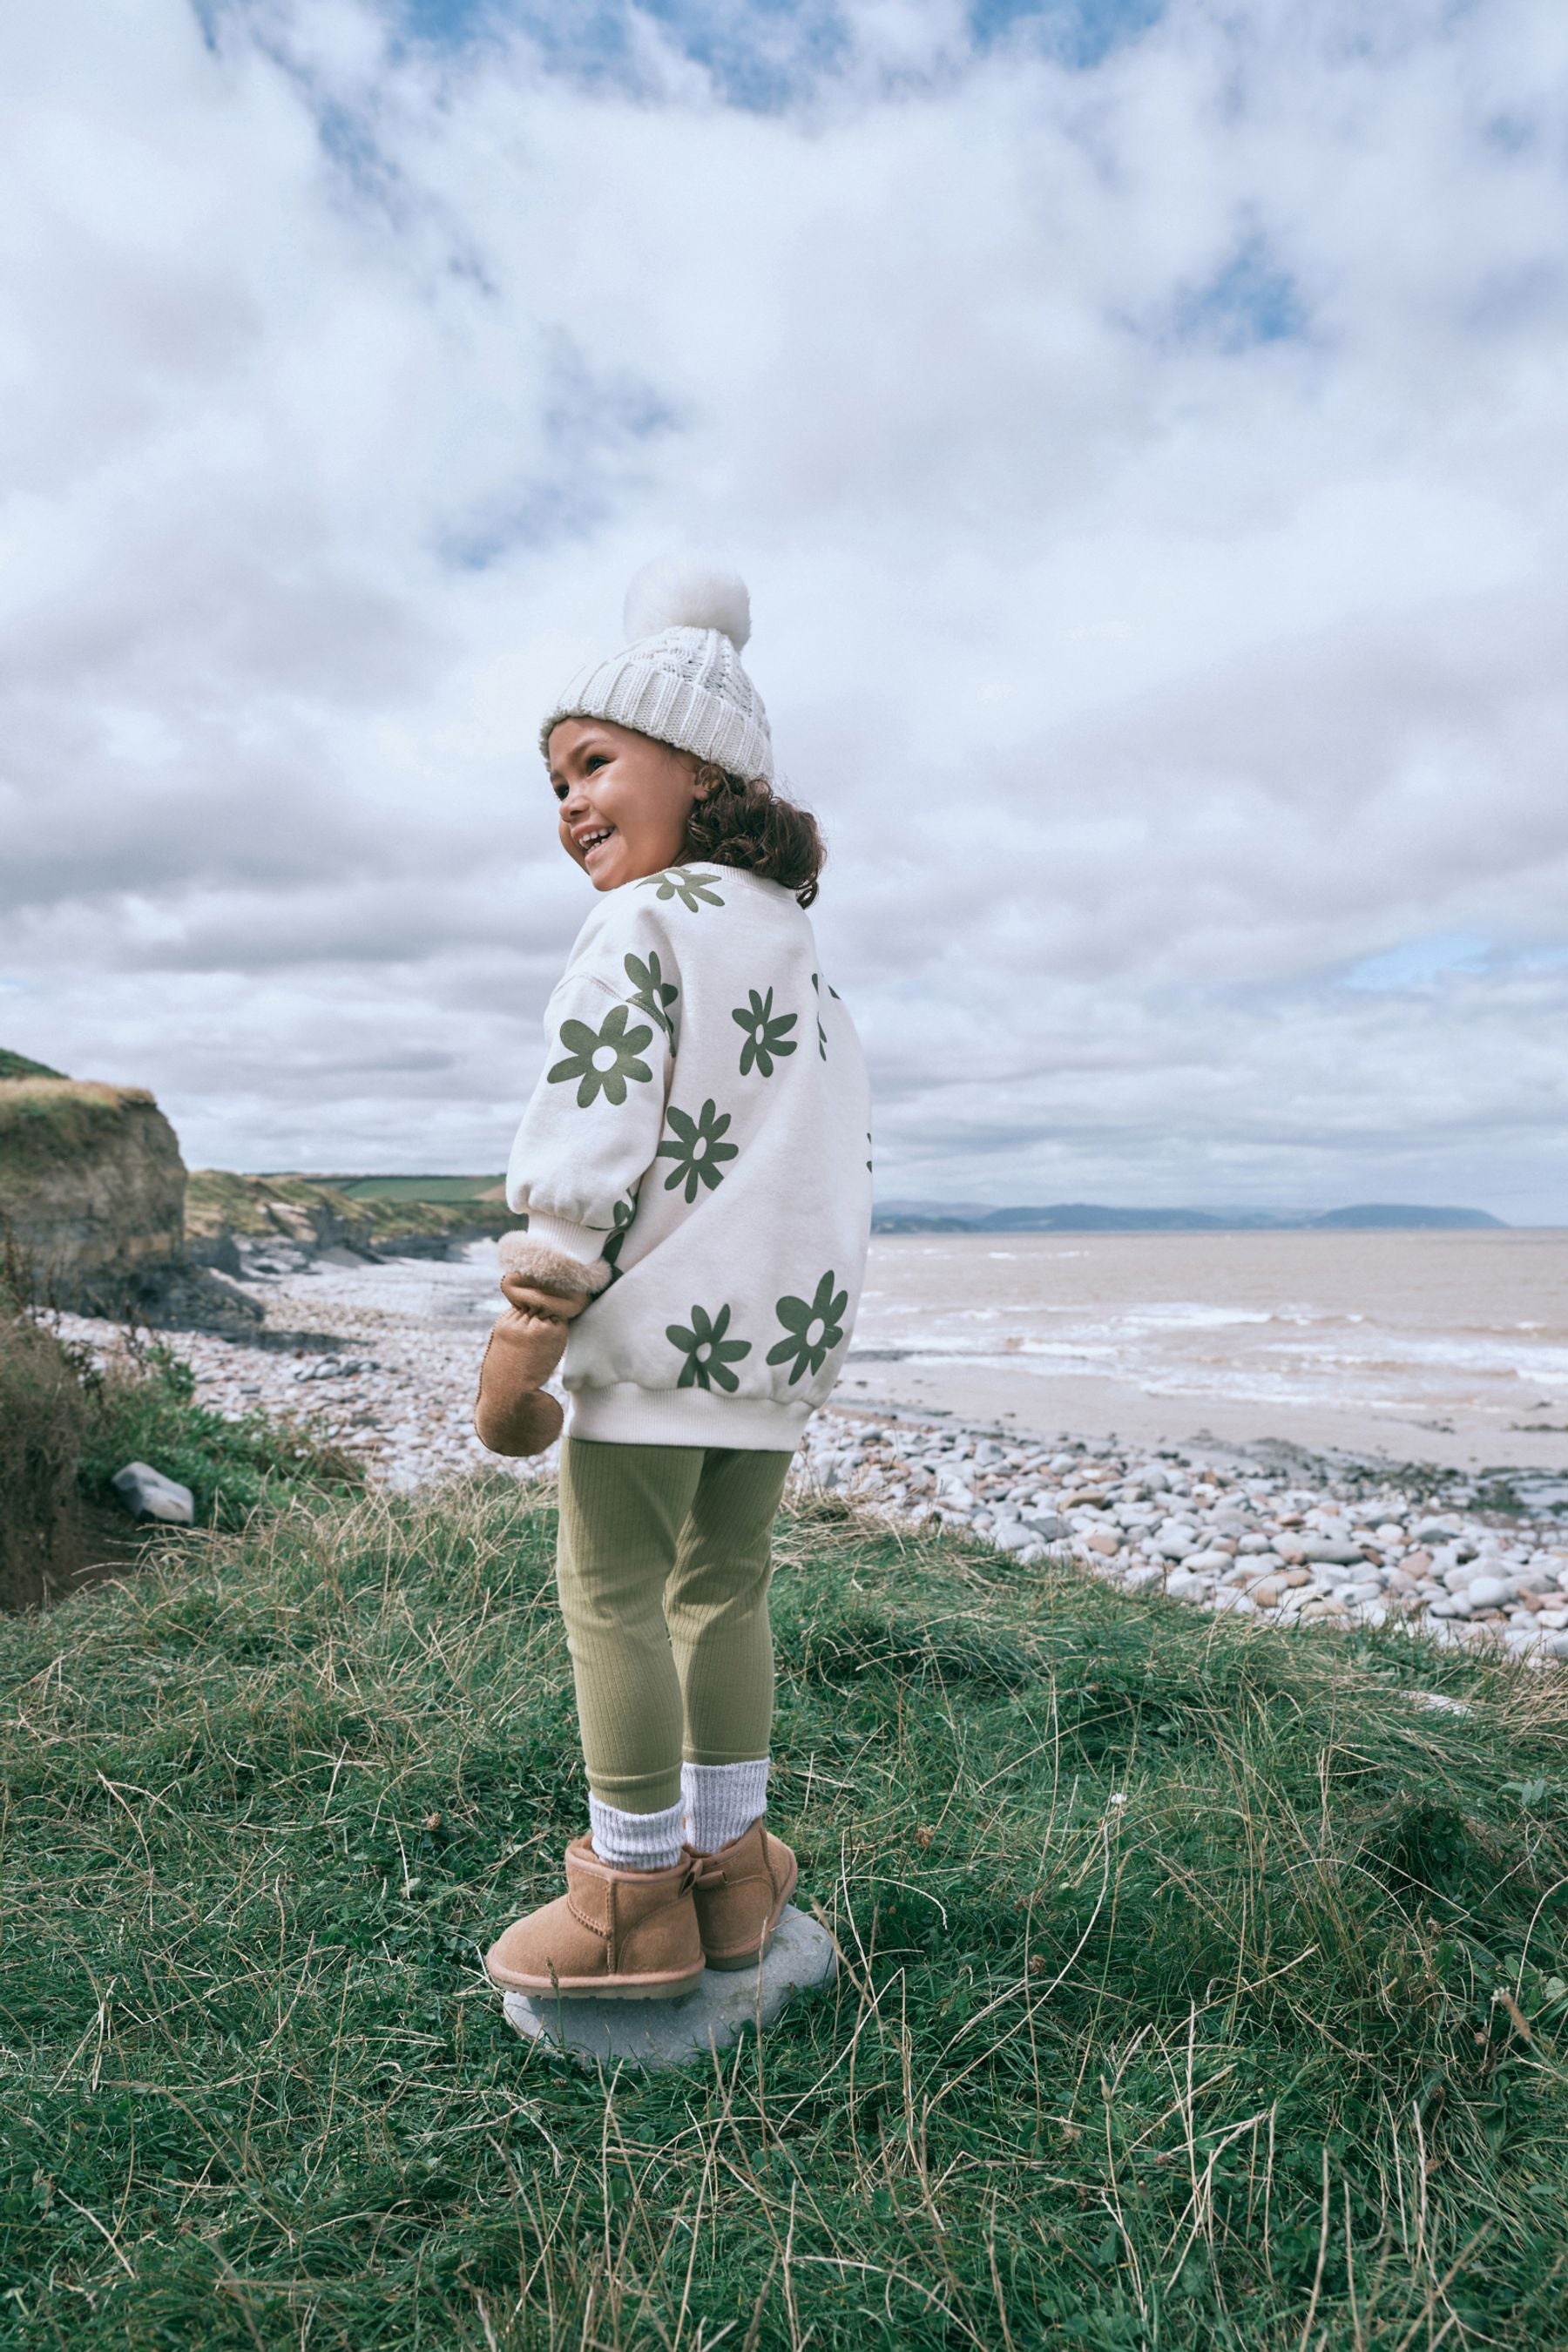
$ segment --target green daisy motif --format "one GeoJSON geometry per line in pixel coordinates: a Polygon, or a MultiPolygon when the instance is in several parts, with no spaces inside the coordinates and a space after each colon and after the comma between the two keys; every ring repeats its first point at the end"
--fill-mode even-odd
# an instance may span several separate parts
{"type": "Polygon", "coordinates": [[[672,1038],[673,1029],[668,1008],[675,1003],[679,995],[678,988],[663,979],[660,960],[657,952],[651,950],[646,962],[628,952],[624,959],[626,973],[633,983],[634,992],[630,1002],[644,1011],[672,1038]]]}
{"type": "Polygon", "coordinates": [[[620,1276],[619,1254],[635,1218],[635,1201],[628,1197],[616,1201],[613,1212],[613,1227],[600,1254],[611,1268],[611,1286],[620,1276]]]}
{"type": "MultiPolygon", "coordinates": [[[[827,1057],[826,1031],[823,1026],[818,1010],[816,1026],[820,1058],[825,1061],[827,1057]]],[[[820,977],[815,971],[812,976],[812,985],[820,1001],[820,977]]]]}
{"type": "Polygon", "coordinates": [[[771,1349],[765,1361],[771,1366],[795,1359],[788,1379],[792,1386],[808,1371],[815,1375],[844,1337],[842,1319],[847,1306],[847,1289],[834,1292],[835,1274],[830,1268],[820,1279],[812,1301],[787,1296],[776,1300],[776,1313],[786,1335],[771,1349]]]}
{"type": "Polygon", "coordinates": [[[731,1018],[746,1033],[741,1054],[740,1071],[745,1076],[756,1066],[764,1076],[773,1076],[773,1057],[793,1055],[797,1044],[786,1034],[796,1024],[796,1014],[773,1015],[773,991],[771,986],[763,998],[754,989],[748,992],[749,1007],[733,1009],[731,1018]]]}
{"type": "Polygon", "coordinates": [[[707,1100],[697,1120],[671,1106],[667,1117],[674,1137],[659,1144],[656,1157],[668,1157],[676,1163],[666,1180],[666,1190],[673,1190],[685,1183],[687,1203],[695,1202],[700,1185],[714,1190],[722,1180],[722,1169],[718,1163],[738,1157],[738,1147],[721,1140],[732,1121],[729,1114],[718,1114],[714,1101],[707,1100]]]}
{"type": "Polygon", "coordinates": [[[690,1328],[673,1324],[667,1328],[666,1338],[686,1357],[678,1381],[679,1388],[698,1387],[709,1391],[713,1385],[732,1393],[739,1386],[737,1376],[728,1367],[751,1353],[751,1342],[726,1339],[732,1309],[726,1303],[712,1319],[701,1307],[695,1305],[689,1309],[690,1328]]]}
{"type": "Polygon", "coordinates": [[[645,1024],[627,1030],[628,1008],[619,1004],[611,1010],[599,1032],[579,1020],[563,1021],[559,1035],[568,1053],[547,1072],[549,1084],[578,1081],[577,1104],[584,1108],[591,1105],[602,1091],[610,1103],[617,1108],[626,1102],[628,1081],[648,1082],[653,1075],[648,1065],[637,1057],[652,1040],[653,1031],[645,1024]]]}
{"type": "Polygon", "coordinates": [[[719,879],[718,874],[689,873],[677,866],[646,878],[638,887],[654,887],[660,901],[668,901],[678,896],[689,911],[696,912],[701,904],[722,905],[726,902],[712,887],[719,879]]]}

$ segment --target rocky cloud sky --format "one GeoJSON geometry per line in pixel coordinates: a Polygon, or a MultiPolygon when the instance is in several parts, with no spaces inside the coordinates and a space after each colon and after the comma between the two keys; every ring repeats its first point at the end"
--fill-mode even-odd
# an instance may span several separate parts
{"type": "Polygon", "coordinates": [[[1568,1222],[1568,25],[1562,0],[719,0],[395,7],[365,0],[26,0],[0,16],[0,1041],[73,1071],[155,1087],[195,1165],[497,1169],[542,1053],[538,1016],[586,903],[558,847],[532,740],[541,708],[578,663],[615,644],[625,578],[650,554],[693,543],[730,551],[752,581],[756,676],[789,778],[831,836],[818,936],[872,1058],[884,1196],[1316,1205],[1373,1198],[1472,1202],[1518,1222],[1568,1222]]]}

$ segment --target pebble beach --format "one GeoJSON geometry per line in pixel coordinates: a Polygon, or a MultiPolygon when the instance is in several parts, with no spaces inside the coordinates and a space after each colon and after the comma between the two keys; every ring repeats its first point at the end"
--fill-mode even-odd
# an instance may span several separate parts
{"type": "MultiPolygon", "coordinates": [[[[1568,1490],[1562,1480],[1479,1478],[1435,1465],[1306,1453],[1284,1443],[1162,1444],[1016,1429],[856,1392],[810,1423],[794,1475],[798,1488],[834,1495],[903,1527],[940,1524],[984,1539],[1026,1563],[1058,1554],[1128,1590],[1156,1590],[1185,1605],[1291,1622],[1376,1625],[1405,1618],[1450,1643],[1496,1643],[1531,1658],[1568,1657],[1568,1490]]],[[[250,1341],[182,1330],[168,1341],[195,1369],[199,1401],[232,1417],[255,1410],[296,1417],[362,1457],[374,1481],[403,1492],[496,1462],[474,1438],[470,1419],[479,1357],[496,1306],[492,1245],[479,1242],[455,1259],[367,1263],[346,1253],[275,1253],[247,1265],[247,1289],[265,1306],[265,1320],[250,1341]]],[[[68,1316],[62,1333],[108,1353],[121,1341],[114,1326],[68,1316]]],[[[506,1466],[525,1482],[553,1478],[553,1456],[506,1466]]]]}

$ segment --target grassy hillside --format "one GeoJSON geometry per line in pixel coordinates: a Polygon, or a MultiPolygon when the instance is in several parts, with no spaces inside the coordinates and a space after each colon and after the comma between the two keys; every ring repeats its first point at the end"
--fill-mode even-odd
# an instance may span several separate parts
{"type": "Polygon", "coordinates": [[[566,1657],[551,1594],[552,1517],[500,1478],[417,1502],[303,1503],[231,1535],[184,1537],[140,1580],[0,1631],[5,1848],[3,2347],[429,2347],[906,2351],[906,2347],[1234,2347],[1234,2352],[1562,2345],[1567,2307],[1568,1677],[1422,1650],[1402,1635],[1330,1636],[1221,1621],[945,1540],[909,1541],[825,1508],[784,1523],[777,1603],[781,1661],[776,1810],[846,1955],[837,1991],[710,2070],[600,2081],[531,2052],[505,2030],[476,1956],[500,1923],[553,1887],[560,1843],[581,1822],[566,1657]]]}
{"type": "Polygon", "coordinates": [[[353,1199],[444,1203],[476,1202],[504,1203],[504,1176],[499,1175],[353,1176],[331,1180],[344,1194],[353,1199]]]}
{"type": "MultiPolygon", "coordinates": [[[[287,1175],[260,1176],[215,1170],[193,1171],[186,1192],[186,1237],[199,1251],[225,1234],[245,1239],[277,1237],[317,1247],[339,1243],[392,1253],[410,1244],[426,1246],[486,1231],[501,1232],[514,1222],[501,1201],[462,1189],[437,1198],[433,1193],[361,1192],[325,1180],[287,1175]]],[[[471,1180],[450,1180],[460,1188],[471,1180]]]]}
{"type": "Polygon", "coordinates": [[[58,1079],[66,1075],[10,1049],[0,1048],[0,1080],[30,1077],[58,1079]]]}

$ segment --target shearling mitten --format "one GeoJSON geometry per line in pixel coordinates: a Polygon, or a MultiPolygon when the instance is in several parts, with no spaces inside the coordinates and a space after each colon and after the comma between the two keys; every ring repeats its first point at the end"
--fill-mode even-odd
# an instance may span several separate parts
{"type": "Polygon", "coordinates": [[[530,1241],[527,1233],[505,1236],[500,1250],[504,1269],[500,1286],[509,1305],[493,1327],[481,1368],[474,1420],[476,1433],[487,1449],[510,1457],[531,1455],[546,1451],[559,1434],[563,1418],[560,1403],[543,1387],[564,1355],[569,1324],[609,1280],[611,1269],[603,1258],[585,1264],[543,1244],[530,1241]]]}

